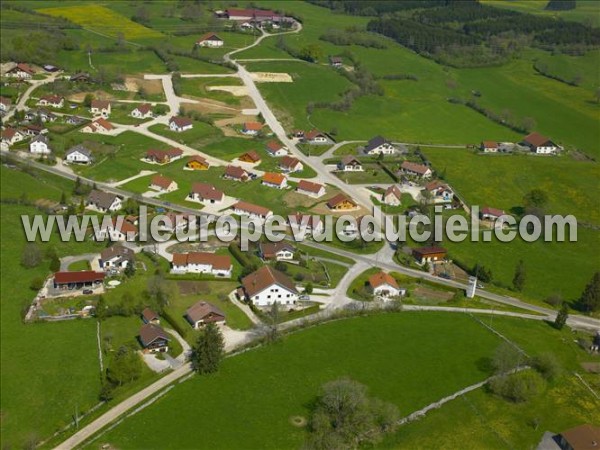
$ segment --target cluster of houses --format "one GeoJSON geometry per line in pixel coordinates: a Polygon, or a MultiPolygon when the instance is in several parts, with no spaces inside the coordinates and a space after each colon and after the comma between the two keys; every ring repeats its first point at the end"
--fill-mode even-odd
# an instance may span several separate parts
{"type": "MultiPolygon", "coordinates": [[[[521,147],[526,149],[532,153],[543,155],[556,154],[562,150],[562,147],[553,141],[552,139],[537,132],[532,132],[523,138],[518,144],[521,147]]],[[[491,141],[482,141],[480,145],[480,150],[485,153],[509,153],[513,151],[515,147],[514,143],[491,141]]]]}
{"type": "Polygon", "coordinates": [[[278,29],[283,27],[288,28],[294,27],[296,23],[293,18],[277,13],[271,10],[254,9],[227,8],[229,9],[215,11],[215,17],[235,22],[240,29],[245,30],[266,28],[278,29]]]}

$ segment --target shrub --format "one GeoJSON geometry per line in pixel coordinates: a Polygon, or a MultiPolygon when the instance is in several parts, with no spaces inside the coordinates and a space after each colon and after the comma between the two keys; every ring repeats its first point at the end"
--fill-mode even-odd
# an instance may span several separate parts
{"type": "Polygon", "coordinates": [[[545,381],[538,372],[530,370],[526,370],[514,374],[503,376],[493,379],[490,383],[490,388],[493,393],[513,402],[518,403],[527,401],[539,394],[545,389],[545,381]]]}
{"type": "Polygon", "coordinates": [[[39,291],[43,286],[45,281],[43,277],[37,277],[33,279],[30,284],[30,288],[35,291],[39,291]]]}
{"type": "Polygon", "coordinates": [[[538,372],[547,380],[552,380],[560,376],[562,369],[560,363],[554,354],[550,353],[546,353],[533,357],[530,361],[530,365],[538,372]]]}

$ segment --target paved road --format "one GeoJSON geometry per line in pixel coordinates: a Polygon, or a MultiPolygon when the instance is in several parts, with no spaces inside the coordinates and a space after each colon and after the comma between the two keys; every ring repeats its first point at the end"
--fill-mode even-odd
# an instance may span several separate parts
{"type": "Polygon", "coordinates": [[[75,262],[84,261],[88,261],[92,270],[96,270],[93,267],[93,262],[99,258],[99,253],[90,253],[88,254],[84,254],[73,256],[67,256],[60,259],[60,271],[67,271],[69,266],[75,262]]]}
{"type": "Polygon", "coordinates": [[[16,110],[24,110],[26,107],[26,103],[31,95],[33,91],[42,85],[47,84],[52,82],[60,75],[62,75],[62,71],[53,73],[45,79],[37,80],[29,80],[28,82],[30,85],[26,91],[20,96],[18,101],[13,107],[2,119],[3,123],[7,123],[13,116],[16,110]]]}

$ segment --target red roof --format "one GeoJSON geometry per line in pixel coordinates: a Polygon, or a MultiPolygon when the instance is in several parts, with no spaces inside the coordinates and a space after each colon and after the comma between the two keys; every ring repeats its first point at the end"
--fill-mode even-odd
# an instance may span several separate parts
{"type": "Polygon", "coordinates": [[[291,170],[295,168],[300,164],[301,164],[301,161],[294,157],[290,156],[285,156],[281,159],[280,164],[279,164],[281,168],[291,170]]]}
{"type": "Polygon", "coordinates": [[[270,172],[266,172],[263,176],[262,181],[265,183],[272,184],[280,186],[281,185],[285,182],[286,178],[284,175],[277,173],[270,172]]]}
{"type": "Polygon", "coordinates": [[[240,201],[233,205],[233,208],[241,211],[266,217],[271,211],[267,208],[242,201],[240,201]]]}
{"type": "Polygon", "coordinates": [[[399,201],[401,198],[401,194],[402,196],[400,189],[395,185],[391,185],[393,186],[388,187],[385,192],[384,194],[384,198],[388,197],[390,195],[394,195],[399,201]]]}
{"type": "Polygon", "coordinates": [[[503,210],[490,207],[485,207],[481,209],[481,214],[484,215],[489,215],[497,217],[499,217],[505,214],[503,210]]]}
{"type": "Polygon", "coordinates": [[[427,255],[436,254],[444,254],[444,256],[447,252],[448,251],[444,248],[435,246],[430,246],[432,247],[424,247],[412,250],[414,251],[412,252],[423,256],[427,255]]]}
{"type": "Polygon", "coordinates": [[[187,164],[194,162],[194,161],[204,165],[208,166],[209,164],[205,158],[199,155],[194,155],[190,157],[187,164]]]}
{"type": "Polygon", "coordinates": [[[258,131],[262,129],[263,125],[262,123],[258,122],[245,122],[244,125],[244,130],[251,131],[258,131]]]}
{"type": "Polygon", "coordinates": [[[149,103],[144,103],[134,108],[134,110],[138,110],[141,113],[145,115],[146,114],[150,111],[152,107],[151,106],[149,103]]]}
{"type": "Polygon", "coordinates": [[[213,253],[203,252],[192,252],[188,253],[173,253],[172,264],[176,266],[185,266],[189,264],[203,264],[212,266],[213,269],[220,270],[229,270],[231,267],[231,258],[226,255],[218,255],[213,253]]]}
{"type": "Polygon", "coordinates": [[[261,160],[261,158],[259,154],[254,150],[251,150],[241,155],[239,159],[249,159],[254,162],[257,162],[261,160]]]}
{"type": "Polygon", "coordinates": [[[177,127],[182,128],[187,127],[185,126],[193,125],[193,121],[190,119],[186,117],[182,116],[174,116],[170,119],[169,123],[175,123],[177,127]]]}
{"type": "Polygon", "coordinates": [[[271,10],[247,9],[243,9],[231,8],[226,10],[227,14],[229,18],[242,17],[278,17],[280,16],[271,10]]]}
{"type": "Polygon", "coordinates": [[[351,198],[346,195],[342,193],[340,193],[333,197],[327,202],[327,206],[330,208],[334,208],[341,203],[346,202],[346,201],[351,203],[355,205],[356,207],[356,204],[351,198]]]}
{"type": "Polygon", "coordinates": [[[248,174],[245,170],[238,166],[228,165],[224,173],[224,176],[242,181],[248,178],[248,174]]]}
{"type": "Polygon", "coordinates": [[[417,173],[422,175],[426,173],[426,172],[431,169],[427,166],[421,164],[415,163],[408,161],[404,161],[401,166],[402,169],[417,173]]]}
{"type": "Polygon", "coordinates": [[[9,71],[10,72],[19,70],[27,73],[31,75],[36,74],[35,70],[25,63],[18,63],[14,68],[9,71]]]}
{"type": "Polygon", "coordinates": [[[41,100],[44,100],[49,103],[54,104],[59,104],[63,99],[63,97],[56,95],[49,95],[41,97],[41,100]]]}
{"type": "Polygon", "coordinates": [[[106,130],[110,130],[114,129],[114,126],[104,118],[98,118],[92,123],[100,126],[106,130]]]}
{"type": "Polygon", "coordinates": [[[248,275],[242,279],[242,284],[248,296],[252,297],[273,285],[276,284],[294,293],[298,293],[292,280],[284,274],[268,266],[263,266],[256,271],[248,275]]]}
{"type": "Polygon", "coordinates": [[[271,141],[267,142],[266,146],[268,150],[273,153],[283,148],[283,145],[279,142],[275,140],[269,140],[271,141]]]}
{"type": "Polygon", "coordinates": [[[157,186],[163,189],[167,189],[170,187],[173,182],[174,181],[170,179],[159,174],[153,177],[150,184],[152,186],[157,186]]]}
{"type": "Polygon", "coordinates": [[[525,142],[535,147],[543,146],[548,143],[552,144],[552,141],[547,137],[540,134],[536,132],[533,132],[526,136],[523,140],[525,142]]]}
{"type": "Polygon", "coordinates": [[[209,32],[200,37],[197,43],[201,43],[201,42],[209,40],[214,41],[222,41],[215,33],[209,32]]]}
{"type": "Polygon", "coordinates": [[[91,103],[91,108],[106,109],[110,106],[110,102],[106,100],[101,100],[93,99],[91,103]]]}
{"type": "Polygon", "coordinates": [[[316,129],[312,129],[312,130],[304,134],[306,135],[304,136],[306,140],[311,140],[319,136],[327,137],[326,136],[326,135],[318,130],[316,129]]]}
{"type": "Polygon", "coordinates": [[[192,193],[199,195],[203,199],[213,200],[218,201],[222,200],[224,193],[212,185],[205,183],[201,183],[197,182],[192,185],[192,193]]]}
{"type": "Polygon", "coordinates": [[[483,141],[482,143],[482,147],[485,148],[495,148],[497,149],[499,147],[498,142],[494,141],[489,141],[489,140],[487,141],[483,141]]]}
{"type": "Polygon", "coordinates": [[[105,277],[105,273],[101,272],[89,271],[65,272],[56,272],[54,276],[54,280],[56,284],[64,284],[87,283],[101,281],[103,281],[105,277]]]}
{"type": "Polygon", "coordinates": [[[300,190],[309,192],[317,194],[320,192],[323,187],[323,185],[305,180],[300,180],[300,181],[297,186],[297,189],[300,190]]]}
{"type": "Polygon", "coordinates": [[[167,150],[157,150],[153,149],[146,152],[146,159],[154,159],[158,161],[162,161],[168,158],[174,158],[183,155],[183,151],[178,148],[171,148],[167,150]]]}
{"type": "Polygon", "coordinates": [[[395,279],[389,274],[382,271],[369,277],[368,281],[370,286],[373,288],[383,285],[388,285],[393,287],[399,290],[399,287],[395,279]]]}

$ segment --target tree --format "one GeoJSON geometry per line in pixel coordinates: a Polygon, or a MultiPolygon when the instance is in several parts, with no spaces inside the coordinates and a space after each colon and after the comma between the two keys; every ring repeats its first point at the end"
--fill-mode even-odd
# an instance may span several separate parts
{"type": "Polygon", "coordinates": [[[200,374],[204,374],[215,373],[218,369],[224,353],[224,343],[223,336],[215,323],[208,323],[204,328],[192,350],[191,360],[193,370],[200,374]]]}
{"type": "Polygon", "coordinates": [[[527,208],[538,208],[543,209],[547,206],[548,200],[548,196],[544,190],[538,189],[533,189],[524,196],[523,199],[524,206],[527,208]]]}
{"type": "Polygon", "coordinates": [[[522,291],[524,287],[526,279],[526,272],[523,260],[520,260],[517,265],[515,270],[515,274],[513,278],[513,285],[514,289],[518,291],[522,291]]]}
{"type": "Polygon", "coordinates": [[[95,316],[98,320],[102,321],[107,315],[107,305],[104,296],[100,295],[96,304],[95,309],[95,316]]]}
{"type": "Polygon", "coordinates": [[[554,327],[559,330],[563,328],[567,321],[568,317],[568,311],[569,309],[567,304],[563,303],[555,319],[554,323],[554,327]]]}
{"type": "Polygon", "coordinates": [[[93,100],[95,98],[93,94],[89,93],[87,94],[86,94],[84,98],[83,103],[85,107],[90,108],[93,100]]]}
{"type": "Polygon", "coordinates": [[[28,268],[32,268],[36,267],[41,263],[42,259],[42,255],[38,245],[34,242],[26,244],[23,250],[21,261],[22,266],[28,268]]]}
{"type": "Polygon", "coordinates": [[[304,289],[304,293],[308,295],[312,294],[313,290],[313,285],[311,281],[307,282],[304,289]]]}
{"type": "Polygon", "coordinates": [[[560,363],[554,354],[550,353],[546,353],[533,357],[528,363],[537,371],[547,380],[552,380],[560,376],[562,369],[560,363]]]}
{"type": "Polygon", "coordinates": [[[50,260],[50,265],[49,267],[51,272],[56,272],[60,271],[61,262],[57,255],[56,254],[52,256],[50,260]]]}
{"type": "Polygon", "coordinates": [[[532,117],[524,117],[522,121],[522,127],[527,131],[531,131],[536,128],[537,124],[536,120],[532,117]]]}
{"type": "Polygon", "coordinates": [[[492,361],[492,366],[496,374],[503,374],[513,369],[519,365],[521,355],[519,350],[513,345],[507,342],[504,342],[496,348],[492,361]]]}
{"type": "Polygon", "coordinates": [[[131,382],[139,378],[142,372],[142,363],[140,358],[136,352],[125,346],[119,347],[119,349],[110,365],[107,369],[107,379],[115,385],[122,386],[123,384],[131,382]]]}
{"type": "Polygon", "coordinates": [[[561,306],[563,302],[563,297],[559,294],[552,294],[544,300],[544,302],[556,308],[561,306]]]}
{"type": "Polygon", "coordinates": [[[520,372],[496,378],[490,381],[490,388],[494,393],[503,397],[508,400],[515,402],[524,402],[541,393],[545,386],[545,381],[538,372],[530,370],[525,370],[520,372]]]}
{"type": "Polygon", "coordinates": [[[65,192],[64,191],[61,193],[60,204],[62,205],[66,205],[67,203],[67,197],[65,192]]]}
{"type": "Polygon", "coordinates": [[[578,302],[582,309],[587,312],[594,312],[600,310],[600,272],[596,272],[592,278],[592,279],[586,286],[578,302]]]}
{"type": "Polygon", "coordinates": [[[136,270],[133,261],[130,261],[126,266],[124,273],[126,277],[130,278],[134,276],[136,270]]]}
{"type": "Polygon", "coordinates": [[[477,263],[473,268],[471,272],[473,275],[477,277],[480,281],[485,282],[492,282],[490,281],[494,278],[493,277],[491,269],[487,268],[484,266],[477,263]]]}

